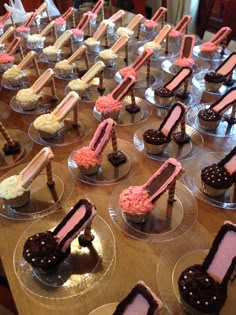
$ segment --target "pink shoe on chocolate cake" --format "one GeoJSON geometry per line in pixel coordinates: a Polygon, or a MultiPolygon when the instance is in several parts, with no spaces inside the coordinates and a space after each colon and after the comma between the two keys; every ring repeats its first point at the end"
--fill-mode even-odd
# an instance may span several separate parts
{"type": "Polygon", "coordinates": [[[210,250],[208,254],[201,265],[194,265],[189,267],[182,272],[179,278],[178,283],[181,303],[184,310],[187,314],[198,315],[204,314],[209,315],[218,315],[221,309],[225,303],[227,298],[227,285],[229,280],[233,279],[233,274],[235,270],[236,262],[236,225],[230,222],[226,222],[220,229],[214,240],[210,250]]]}
{"type": "Polygon", "coordinates": [[[205,81],[205,86],[207,91],[214,92],[218,91],[223,84],[230,86],[234,84],[234,80],[232,78],[232,73],[236,66],[236,52],[233,52],[224,61],[215,71],[208,71],[204,77],[205,81]]]}
{"type": "Polygon", "coordinates": [[[115,311],[112,315],[158,315],[160,310],[161,310],[163,305],[162,302],[155,294],[143,281],[139,281],[132,289],[129,293],[117,306],[115,311]]]}
{"type": "MultiPolygon", "coordinates": [[[[144,132],[143,137],[144,143],[147,153],[152,154],[162,154],[164,149],[172,139],[172,135],[179,124],[185,125],[185,112],[186,110],[184,104],[177,102],[173,106],[163,121],[158,129],[149,129],[144,132]]],[[[183,144],[189,142],[190,140],[189,136],[185,133],[185,128],[182,128],[181,132],[177,134],[175,141],[179,144],[183,144]]]]}
{"type": "Polygon", "coordinates": [[[96,215],[96,208],[88,199],[81,199],[67,214],[61,222],[56,227],[53,231],[40,232],[28,238],[25,243],[23,250],[23,256],[28,263],[34,268],[38,268],[43,270],[47,270],[56,266],[70,255],[70,245],[75,238],[79,236],[79,245],[85,247],[90,246],[94,238],[91,232],[91,225],[93,220],[96,215]],[[85,234],[80,234],[83,230],[85,234]]]}
{"type": "Polygon", "coordinates": [[[122,191],[119,197],[119,201],[120,207],[128,221],[135,223],[145,223],[148,217],[151,212],[156,206],[156,202],[165,191],[169,189],[168,203],[172,205],[175,200],[174,198],[175,190],[175,184],[177,179],[181,176],[184,171],[181,164],[173,158],[169,158],[157,171],[146,183],[141,186],[131,186],[127,188],[122,191]]]}
{"type": "Polygon", "coordinates": [[[231,106],[232,108],[232,117],[227,118],[227,122],[230,124],[234,124],[235,123],[235,119],[234,114],[235,113],[234,109],[236,105],[236,88],[232,88],[225,94],[222,97],[212,104],[211,104],[209,108],[201,110],[198,113],[198,122],[200,127],[205,130],[216,130],[221,121],[223,115],[231,106]]]}
{"type": "Polygon", "coordinates": [[[233,150],[228,154],[220,161],[216,165],[216,163],[210,165],[204,168],[201,172],[202,189],[204,193],[210,196],[215,197],[223,195],[232,185],[236,183],[236,145],[233,150]]]}

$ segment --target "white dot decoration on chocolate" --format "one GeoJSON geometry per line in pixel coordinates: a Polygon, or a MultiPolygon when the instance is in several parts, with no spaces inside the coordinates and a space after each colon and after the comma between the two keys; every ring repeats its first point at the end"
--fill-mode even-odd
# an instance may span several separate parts
{"type": "Polygon", "coordinates": [[[50,261],[52,260],[48,260],[48,263],[52,262],[50,261]]]}
{"type": "Polygon", "coordinates": [[[35,260],[35,258],[32,258],[32,262],[36,261],[35,260]]]}
{"type": "Polygon", "coordinates": [[[187,279],[187,276],[185,274],[184,279],[187,279]]]}
{"type": "Polygon", "coordinates": [[[43,241],[40,243],[43,245],[46,243],[43,241]]]}
{"type": "Polygon", "coordinates": [[[200,301],[198,299],[197,304],[200,304],[200,301]]]}
{"type": "Polygon", "coordinates": [[[207,282],[209,282],[209,279],[207,278],[204,280],[207,282]]]}
{"type": "Polygon", "coordinates": [[[217,299],[216,296],[213,296],[213,300],[216,300],[217,299]]]}
{"type": "Polygon", "coordinates": [[[206,305],[210,304],[206,301],[205,304],[206,305]]]}
{"type": "Polygon", "coordinates": [[[190,291],[189,294],[191,296],[194,294],[190,291]]]}
{"type": "Polygon", "coordinates": [[[186,286],[183,286],[183,290],[186,290],[186,286]]]}

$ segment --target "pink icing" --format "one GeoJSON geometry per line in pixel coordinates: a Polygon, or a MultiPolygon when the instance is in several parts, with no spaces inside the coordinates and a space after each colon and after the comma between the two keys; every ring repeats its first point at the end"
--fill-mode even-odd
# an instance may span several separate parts
{"type": "Polygon", "coordinates": [[[74,36],[75,35],[83,35],[84,33],[84,31],[83,30],[78,28],[73,28],[75,29],[71,29],[71,30],[74,36]]]}
{"type": "Polygon", "coordinates": [[[182,35],[183,34],[179,31],[175,29],[172,29],[169,34],[170,37],[181,37],[182,35]]]}
{"type": "Polygon", "coordinates": [[[227,162],[224,166],[231,175],[236,171],[236,155],[234,156],[230,159],[231,160],[227,162]]]}
{"type": "Polygon", "coordinates": [[[219,46],[214,44],[215,43],[209,42],[207,42],[202,44],[199,46],[199,49],[202,51],[216,52],[218,50],[219,46]]]}
{"type": "Polygon", "coordinates": [[[75,161],[78,166],[83,166],[87,169],[92,166],[100,165],[102,161],[102,157],[101,156],[97,157],[95,151],[91,149],[88,147],[84,147],[74,152],[73,156],[73,160],[75,161]]]}
{"type": "Polygon", "coordinates": [[[9,63],[13,61],[14,59],[14,57],[9,55],[8,53],[0,53],[0,63],[9,63]]]}
{"type": "Polygon", "coordinates": [[[166,88],[171,91],[172,91],[177,87],[178,87],[181,82],[183,82],[190,73],[191,70],[187,68],[184,68],[173,77],[170,82],[165,85],[165,89],[166,88]]]}
{"type": "Polygon", "coordinates": [[[89,147],[90,149],[95,151],[96,155],[98,155],[101,153],[108,141],[111,136],[112,130],[114,125],[114,121],[110,118],[108,118],[100,123],[92,139],[89,144],[89,147]],[[105,132],[104,134],[95,148],[95,145],[100,137],[105,126],[105,132]]]}
{"type": "Polygon", "coordinates": [[[147,20],[144,22],[144,26],[147,28],[151,28],[149,29],[157,27],[158,23],[152,20],[147,20]]]}
{"type": "Polygon", "coordinates": [[[192,58],[188,58],[182,57],[184,58],[179,58],[173,63],[176,65],[183,67],[192,67],[194,64],[194,60],[192,58]]]}
{"type": "Polygon", "coordinates": [[[220,66],[217,71],[217,73],[219,73],[225,76],[231,72],[236,66],[236,54],[232,54],[234,55],[229,56],[227,61],[220,66]]]}
{"type": "Polygon", "coordinates": [[[144,214],[151,211],[155,208],[155,204],[152,203],[149,199],[149,197],[147,191],[141,186],[131,186],[121,192],[119,199],[119,203],[124,212],[126,212],[132,214],[144,214]]]}
{"type": "Polygon", "coordinates": [[[4,28],[4,24],[0,24],[0,28],[4,28]]]}
{"type": "Polygon", "coordinates": [[[102,113],[106,113],[115,111],[119,111],[120,110],[122,106],[120,102],[115,99],[110,95],[106,95],[108,96],[101,96],[96,100],[95,105],[95,106],[98,111],[102,113]]]}
{"type": "Polygon", "coordinates": [[[128,75],[131,75],[137,77],[137,73],[138,74],[135,70],[134,68],[130,67],[126,67],[121,69],[120,68],[119,72],[122,77],[124,77],[128,75]]]}
{"type": "Polygon", "coordinates": [[[22,25],[18,27],[17,27],[16,31],[19,32],[30,32],[30,28],[26,26],[22,25]]]}
{"type": "Polygon", "coordinates": [[[210,265],[207,271],[210,275],[218,281],[222,282],[223,279],[232,261],[232,260],[236,255],[235,242],[236,244],[236,233],[233,231],[228,231],[225,235],[220,244],[215,255],[213,260],[210,265]]]}
{"type": "Polygon", "coordinates": [[[57,26],[62,25],[66,23],[66,20],[64,18],[60,17],[59,17],[55,19],[55,25],[57,26]]]}

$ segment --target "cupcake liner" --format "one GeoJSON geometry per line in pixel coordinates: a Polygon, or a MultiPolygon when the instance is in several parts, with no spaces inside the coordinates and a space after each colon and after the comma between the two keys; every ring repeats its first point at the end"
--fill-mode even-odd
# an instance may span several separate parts
{"type": "Polygon", "coordinates": [[[210,196],[214,197],[221,196],[226,192],[228,188],[226,188],[218,189],[210,186],[204,182],[202,180],[202,189],[204,193],[210,196]]]}
{"type": "Polygon", "coordinates": [[[24,110],[26,111],[30,111],[36,109],[37,107],[38,100],[34,101],[30,101],[22,102],[18,102],[20,107],[24,110]]]}
{"type": "Polygon", "coordinates": [[[144,214],[131,214],[124,211],[123,212],[123,213],[127,220],[133,223],[142,224],[140,223],[145,223],[147,220],[150,214],[150,212],[148,212],[144,214]]]}
{"type": "Polygon", "coordinates": [[[112,111],[114,112],[101,113],[102,117],[101,116],[102,120],[108,119],[106,118],[110,118],[114,120],[117,120],[119,116],[120,111],[112,111]]]}
{"type": "Polygon", "coordinates": [[[30,190],[26,190],[28,191],[24,191],[24,193],[20,196],[14,197],[16,198],[8,199],[4,199],[4,201],[5,205],[9,206],[13,208],[19,208],[25,205],[30,199],[30,190]]]}
{"type": "Polygon", "coordinates": [[[0,63],[0,72],[4,72],[13,66],[13,63],[11,62],[7,62],[9,63],[0,63]]]}
{"type": "Polygon", "coordinates": [[[213,58],[213,56],[214,56],[216,52],[214,51],[202,51],[201,49],[201,56],[205,58],[213,58]]]}
{"type": "Polygon", "coordinates": [[[145,148],[147,153],[154,154],[159,154],[163,153],[163,151],[167,144],[151,144],[144,141],[145,148]]]}
{"type": "Polygon", "coordinates": [[[203,129],[208,130],[215,130],[218,126],[220,122],[220,120],[216,121],[207,121],[203,120],[198,117],[199,126],[203,129]]]}
{"type": "Polygon", "coordinates": [[[217,83],[213,82],[209,82],[205,80],[205,87],[207,91],[214,92],[218,91],[223,84],[223,82],[217,83]]]}
{"type": "Polygon", "coordinates": [[[171,106],[174,99],[174,96],[168,97],[162,97],[158,95],[155,95],[155,97],[158,103],[162,106],[171,106]]]}
{"type": "Polygon", "coordinates": [[[78,166],[80,174],[85,175],[92,175],[98,173],[100,166],[101,165],[94,165],[96,166],[91,166],[88,168],[83,167],[85,166],[78,166]]]}

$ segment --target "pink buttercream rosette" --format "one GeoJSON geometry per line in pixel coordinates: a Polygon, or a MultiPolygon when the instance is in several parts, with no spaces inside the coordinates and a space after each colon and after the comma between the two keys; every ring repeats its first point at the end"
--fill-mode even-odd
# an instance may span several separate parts
{"type": "Polygon", "coordinates": [[[152,20],[146,20],[144,23],[144,25],[146,28],[151,30],[158,26],[158,23],[152,20]]]}
{"type": "Polygon", "coordinates": [[[75,161],[78,166],[82,166],[86,168],[87,170],[89,167],[93,167],[97,165],[101,165],[102,161],[102,156],[96,156],[96,152],[88,147],[84,147],[74,152],[73,156],[73,160],[75,161]]]}
{"type": "Polygon", "coordinates": [[[108,96],[102,96],[98,98],[95,104],[96,109],[101,113],[108,113],[120,110],[122,106],[120,102],[112,97],[111,95],[106,95],[108,96]]]}
{"type": "Polygon", "coordinates": [[[192,58],[188,58],[182,57],[184,58],[179,58],[173,63],[176,65],[182,67],[192,67],[194,64],[194,60],[192,58]]]}
{"type": "Polygon", "coordinates": [[[130,75],[137,77],[137,71],[131,67],[126,67],[121,69],[120,68],[119,72],[122,77],[124,77],[130,75]]]}
{"type": "Polygon", "coordinates": [[[7,53],[0,53],[0,64],[9,63],[13,61],[14,59],[15,58],[7,53]]]}
{"type": "Polygon", "coordinates": [[[146,190],[139,186],[131,186],[121,192],[119,199],[119,203],[123,211],[129,214],[134,215],[144,215],[148,213],[154,209],[156,205],[152,203],[149,199],[149,198],[148,194],[146,190]]]}

